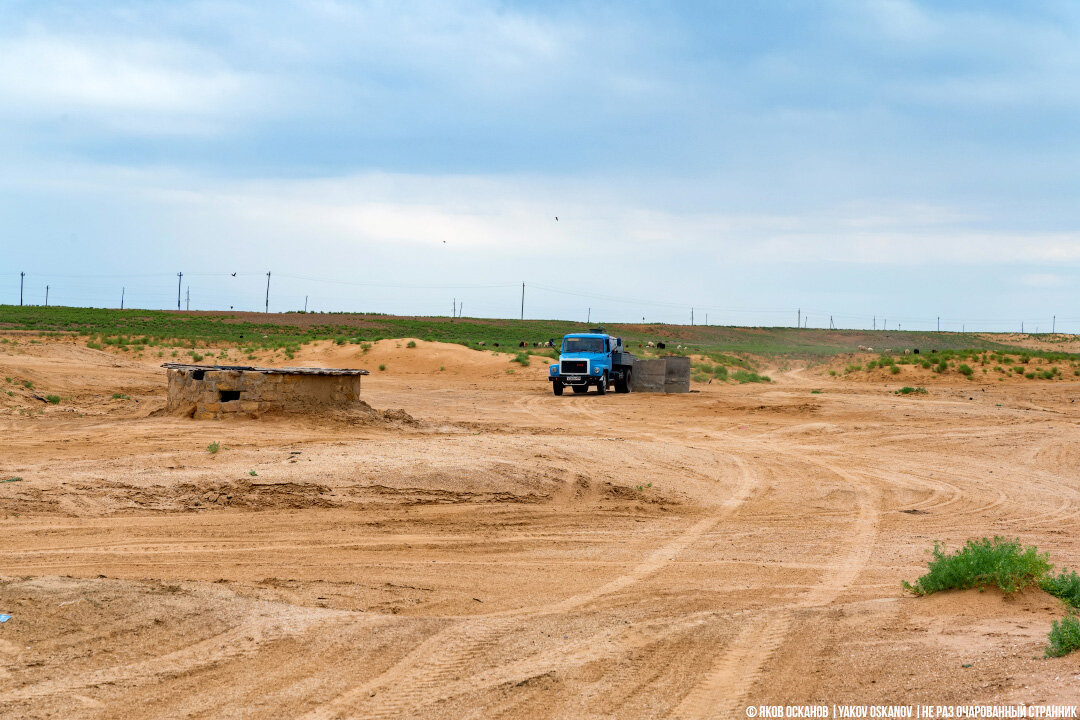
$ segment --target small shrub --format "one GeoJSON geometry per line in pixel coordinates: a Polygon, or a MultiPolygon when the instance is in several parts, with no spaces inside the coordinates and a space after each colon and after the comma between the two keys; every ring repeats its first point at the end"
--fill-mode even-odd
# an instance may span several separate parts
{"type": "Polygon", "coordinates": [[[929,572],[912,584],[903,581],[903,588],[917,595],[925,595],[949,589],[965,589],[995,585],[1005,593],[1012,593],[1031,585],[1039,584],[1040,580],[1052,567],[1046,554],[1039,554],[1036,547],[1024,548],[1019,541],[996,537],[992,539],[969,540],[966,545],[954,554],[948,555],[940,544],[935,544],[933,558],[928,567],[929,572]]]}
{"type": "Polygon", "coordinates": [[[849,364],[845,369],[845,373],[848,374],[861,370],[862,366],[859,364],[849,364]]]}
{"type": "Polygon", "coordinates": [[[941,360],[934,368],[934,371],[938,373],[944,373],[948,368],[948,364],[945,360],[941,360]]]}
{"type": "Polygon", "coordinates": [[[219,452],[220,448],[220,442],[214,441],[208,445],[206,449],[209,454],[215,454],[219,452]]]}
{"type": "Polygon", "coordinates": [[[378,370],[381,371],[385,371],[387,366],[385,364],[381,364],[378,366],[378,370]]]}
{"type": "Polygon", "coordinates": [[[1074,571],[1070,573],[1066,568],[1059,576],[1047,576],[1040,583],[1040,587],[1046,592],[1062,600],[1075,609],[1080,609],[1080,576],[1074,571]]]}
{"type": "Polygon", "coordinates": [[[823,394],[823,391],[819,389],[812,389],[811,392],[811,394],[823,394]]]}
{"type": "Polygon", "coordinates": [[[88,342],[86,346],[90,349],[99,350],[103,350],[103,344],[96,342],[88,342]]]}
{"type": "Polygon", "coordinates": [[[959,373],[969,378],[973,375],[974,370],[969,365],[965,364],[961,364],[957,369],[959,373]]]}
{"type": "Polygon", "coordinates": [[[203,360],[204,358],[203,354],[193,353],[191,357],[192,357],[193,362],[197,363],[203,360]]]}
{"type": "Polygon", "coordinates": [[[416,348],[417,346],[416,342],[412,340],[411,340],[407,343],[406,347],[411,349],[412,348],[416,348]]]}
{"type": "Polygon", "coordinates": [[[118,399],[122,400],[131,399],[126,394],[120,393],[115,393],[111,395],[112,399],[118,399]]]}
{"type": "Polygon", "coordinates": [[[511,362],[515,362],[519,364],[523,367],[528,367],[530,364],[530,358],[528,352],[518,352],[511,360],[511,362]]]}
{"type": "Polygon", "coordinates": [[[770,377],[753,372],[739,369],[732,374],[732,378],[741,384],[748,383],[767,383],[772,381],[770,377]]]}
{"type": "Polygon", "coordinates": [[[61,400],[60,396],[56,395],[46,395],[45,398],[50,404],[59,404],[61,400]]]}
{"type": "Polygon", "coordinates": [[[33,383],[30,381],[23,381],[23,386],[27,389],[33,389],[34,387],[33,383]]]}
{"type": "Polygon", "coordinates": [[[894,392],[894,394],[902,395],[917,394],[928,394],[924,387],[918,387],[905,386],[894,392]]]}
{"type": "Polygon", "coordinates": [[[837,375],[837,371],[833,369],[832,369],[828,371],[828,374],[833,377],[834,377],[837,375]]]}
{"type": "Polygon", "coordinates": [[[898,374],[902,371],[901,370],[899,366],[895,364],[893,364],[890,368],[890,373],[896,375],[894,374],[898,374]]]}
{"type": "Polygon", "coordinates": [[[727,380],[729,376],[729,371],[727,367],[722,365],[718,365],[713,368],[712,373],[713,377],[720,380],[727,380]]]}
{"type": "Polygon", "coordinates": [[[1045,651],[1046,657],[1061,657],[1080,649],[1080,622],[1075,615],[1068,615],[1060,621],[1054,621],[1049,636],[1049,644],[1045,651]]]}
{"type": "Polygon", "coordinates": [[[1028,379],[1035,379],[1038,375],[1034,372],[1026,372],[1025,374],[1024,372],[1024,377],[1028,379]]]}
{"type": "Polygon", "coordinates": [[[257,472],[256,471],[252,469],[253,470],[249,470],[249,475],[255,477],[253,476],[257,476],[257,472]]]}

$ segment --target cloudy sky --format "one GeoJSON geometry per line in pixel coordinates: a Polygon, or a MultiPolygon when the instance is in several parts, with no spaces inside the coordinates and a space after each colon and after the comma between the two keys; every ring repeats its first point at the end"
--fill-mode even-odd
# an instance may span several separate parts
{"type": "Polygon", "coordinates": [[[689,322],[691,306],[699,323],[793,325],[799,307],[812,325],[877,326],[956,329],[1050,329],[1080,331],[1076,286],[1080,273],[1080,5],[1069,2],[910,2],[903,0],[669,3],[519,2],[50,2],[0,0],[0,303],[18,302],[19,272],[25,271],[25,301],[76,305],[117,306],[124,289],[127,306],[175,308],[179,271],[193,309],[262,309],[269,270],[271,309],[354,310],[448,315],[455,297],[467,315],[517,317],[524,281],[526,317],[689,322]]]}

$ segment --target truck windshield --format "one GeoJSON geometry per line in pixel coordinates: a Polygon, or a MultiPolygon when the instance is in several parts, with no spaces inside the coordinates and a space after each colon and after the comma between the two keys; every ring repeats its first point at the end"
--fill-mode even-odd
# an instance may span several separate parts
{"type": "Polygon", "coordinates": [[[567,337],[569,338],[564,338],[562,350],[563,353],[579,353],[583,352],[592,353],[604,353],[604,340],[599,338],[567,337]]]}

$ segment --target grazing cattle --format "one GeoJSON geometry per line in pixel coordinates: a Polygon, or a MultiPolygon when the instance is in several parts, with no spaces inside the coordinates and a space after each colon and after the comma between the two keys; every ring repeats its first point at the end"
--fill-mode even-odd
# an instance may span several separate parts
{"type": "Polygon", "coordinates": [[[911,351],[909,350],[911,349],[905,349],[904,351],[904,355],[909,355],[911,351]]]}
{"type": "Polygon", "coordinates": [[[647,343],[647,347],[651,348],[654,347],[654,342],[652,341],[648,341],[647,343]]]}
{"type": "Polygon", "coordinates": [[[874,349],[871,347],[867,347],[866,350],[868,352],[874,352],[874,349]]]}
{"type": "Polygon", "coordinates": [[[920,354],[920,352],[918,348],[916,348],[911,352],[916,355],[920,354]]]}
{"type": "Polygon", "coordinates": [[[495,347],[499,347],[499,343],[495,342],[493,342],[493,346],[495,347]]]}
{"type": "Polygon", "coordinates": [[[523,348],[526,347],[526,343],[524,341],[520,341],[518,346],[519,348],[523,348]]]}
{"type": "Polygon", "coordinates": [[[663,342],[658,342],[655,346],[659,349],[665,349],[667,345],[663,342]]]}
{"type": "Polygon", "coordinates": [[[485,342],[483,341],[481,341],[477,343],[479,344],[477,345],[481,346],[485,346],[485,342]]]}
{"type": "Polygon", "coordinates": [[[866,347],[862,345],[858,345],[858,350],[861,351],[866,351],[867,349],[866,347]]]}

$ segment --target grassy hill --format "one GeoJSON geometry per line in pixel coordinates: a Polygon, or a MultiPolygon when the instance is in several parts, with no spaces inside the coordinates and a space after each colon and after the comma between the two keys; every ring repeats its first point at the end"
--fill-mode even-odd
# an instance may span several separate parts
{"type": "MultiPolygon", "coordinates": [[[[564,321],[431,317],[409,317],[353,313],[263,313],[197,312],[0,305],[0,331],[25,331],[43,333],[72,333],[87,337],[90,341],[112,345],[132,343],[195,345],[229,344],[257,348],[277,348],[293,346],[314,340],[334,340],[340,342],[366,342],[386,338],[409,337],[477,346],[481,341],[488,347],[517,348],[519,342],[533,343],[588,329],[584,324],[564,321]]],[[[783,327],[738,327],[653,324],[608,324],[608,331],[623,338],[632,347],[650,341],[664,341],[672,351],[679,343],[692,351],[742,353],[764,356],[824,357],[856,351],[860,345],[899,353],[908,348],[947,350],[960,349],[1017,350],[1017,346],[994,341],[988,334],[928,332],[802,329],[783,327]]]]}

